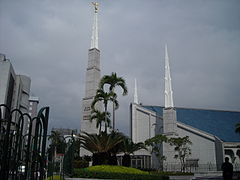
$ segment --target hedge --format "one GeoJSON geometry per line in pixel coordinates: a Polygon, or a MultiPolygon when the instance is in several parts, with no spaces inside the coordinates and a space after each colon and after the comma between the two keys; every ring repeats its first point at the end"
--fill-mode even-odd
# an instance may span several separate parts
{"type": "Polygon", "coordinates": [[[91,171],[105,172],[112,173],[121,173],[138,174],[149,174],[148,172],[134,168],[122,166],[104,165],[96,165],[98,166],[93,166],[86,168],[86,170],[91,171]]]}
{"type": "MultiPolygon", "coordinates": [[[[167,176],[155,174],[150,174],[147,172],[142,171],[135,169],[139,172],[138,173],[127,173],[126,171],[124,172],[115,172],[103,171],[99,171],[89,170],[88,168],[84,168],[82,169],[75,169],[74,172],[74,177],[81,178],[96,178],[105,179],[109,179],[134,180],[169,180],[169,177],[167,176]]],[[[131,168],[130,172],[134,169],[135,168],[131,168]]],[[[121,169],[121,166],[118,167],[121,169]]],[[[112,166],[113,168],[115,167],[113,166],[112,166]]]]}
{"type": "MultiPolygon", "coordinates": [[[[61,179],[59,175],[53,175],[53,180],[60,180],[61,179]]],[[[48,180],[52,180],[52,176],[51,176],[46,179],[48,180]]]]}

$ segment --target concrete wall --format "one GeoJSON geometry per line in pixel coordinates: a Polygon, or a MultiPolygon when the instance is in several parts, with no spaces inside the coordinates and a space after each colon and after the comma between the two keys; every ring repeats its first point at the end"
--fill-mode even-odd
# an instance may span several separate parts
{"type": "Polygon", "coordinates": [[[91,97],[95,96],[96,92],[97,88],[98,90],[99,82],[101,77],[100,66],[100,51],[96,49],[91,49],[89,50],[88,59],[88,65],[86,73],[85,92],[85,98],[91,97]]]}
{"type": "MultiPolygon", "coordinates": [[[[13,68],[9,60],[3,59],[5,60],[0,60],[0,104],[7,104],[9,98],[11,98],[11,100],[9,100],[11,102],[11,106],[12,106],[13,98],[15,97],[9,97],[9,85],[10,76],[12,76],[12,77],[14,81],[14,87],[15,85],[15,80],[16,76],[13,68]]],[[[14,92],[10,92],[13,94],[14,94],[14,92]]]]}
{"type": "MultiPolygon", "coordinates": [[[[98,89],[101,76],[100,67],[100,52],[98,49],[94,48],[93,49],[89,49],[88,54],[88,65],[85,80],[86,78],[85,85],[85,95],[82,101],[82,118],[80,122],[81,130],[81,132],[94,133],[98,133],[98,129],[96,127],[96,122],[94,119],[92,122],[90,121],[91,115],[91,110],[92,112],[91,106],[93,99],[96,94],[97,89],[98,89]]],[[[91,153],[82,148],[81,147],[80,154],[81,156],[86,155],[90,155],[91,153]]],[[[96,109],[101,110],[101,105],[97,104],[95,105],[96,109]]]]}
{"type": "Polygon", "coordinates": [[[132,104],[131,105],[131,126],[130,132],[132,140],[136,143],[139,142],[143,142],[148,139],[155,136],[156,134],[156,132],[160,132],[161,130],[162,122],[161,118],[157,117],[156,113],[152,111],[146,109],[134,103],[132,104]]]}
{"type": "Polygon", "coordinates": [[[224,157],[229,157],[229,160],[233,165],[235,171],[240,171],[240,143],[238,142],[224,142],[223,147],[224,145],[224,157]]]}
{"type": "MultiPolygon", "coordinates": [[[[39,99],[38,97],[30,96],[29,99],[29,115],[33,118],[37,116],[38,110],[39,99]]],[[[32,133],[33,137],[35,134],[35,130],[36,122],[35,120],[31,123],[33,123],[32,126],[32,133]]],[[[28,122],[30,123],[29,120],[28,122]]]]}
{"type": "MultiPolygon", "coordinates": [[[[15,109],[16,108],[22,111],[22,113],[28,113],[29,109],[29,97],[30,91],[31,79],[28,77],[24,75],[16,75],[10,61],[3,58],[1,58],[0,63],[0,104],[7,104],[11,109],[15,109]]],[[[26,130],[28,126],[28,119],[24,120],[24,130],[23,134],[27,134],[26,130]]],[[[19,115],[18,113],[14,113],[12,119],[16,121],[17,120],[18,120],[19,115]]]]}
{"type": "MultiPolygon", "coordinates": [[[[192,155],[186,158],[191,159],[195,159],[193,160],[199,159],[198,162],[199,166],[212,164],[214,166],[222,162],[223,155],[222,142],[214,136],[200,130],[184,124],[176,121],[176,126],[174,126],[170,123],[171,127],[166,123],[169,127],[164,130],[169,130],[166,135],[170,138],[171,137],[180,137],[189,136],[192,143],[191,147],[190,145],[192,155]],[[171,133],[173,129],[176,132],[171,133]]],[[[155,112],[146,109],[140,105],[133,103],[130,107],[130,119],[131,127],[130,131],[133,142],[143,142],[148,139],[156,135],[156,134],[163,133],[163,122],[162,118],[157,116],[155,112]]],[[[163,154],[168,159],[164,163],[164,168],[166,167],[171,171],[171,165],[178,165],[173,168],[180,168],[180,164],[179,160],[174,158],[174,156],[176,153],[173,146],[171,146],[167,143],[163,143],[162,148],[163,154]]],[[[155,168],[158,164],[156,159],[152,154],[152,164],[155,168]]],[[[170,116],[173,117],[174,112],[170,112],[170,116]]],[[[147,155],[152,151],[149,149],[147,155]]]]}
{"type": "MultiPolygon", "coordinates": [[[[31,79],[28,77],[24,75],[17,75],[16,78],[16,85],[15,102],[16,108],[19,108],[22,112],[23,113],[28,113],[29,111],[29,101],[30,91],[31,79]]],[[[29,125],[29,121],[27,117],[25,117],[24,121],[23,134],[27,134],[27,132],[29,125]]]]}
{"type": "MultiPolygon", "coordinates": [[[[158,134],[162,133],[163,129],[163,123],[162,118],[158,116],[155,112],[148,110],[137,104],[134,103],[130,105],[130,132],[131,138],[134,143],[143,142],[143,143],[148,139],[153,137],[157,134],[158,134]]],[[[144,156],[151,156],[151,167],[156,169],[160,166],[159,165],[157,158],[151,153],[151,149],[149,146],[148,150],[141,150],[134,152],[135,157],[136,156],[140,156],[142,159],[142,161],[145,161],[144,156]]],[[[146,164],[147,162],[143,163],[146,164]]]]}
{"type": "Polygon", "coordinates": [[[198,163],[201,164],[206,164],[210,163],[212,164],[216,164],[216,159],[215,144],[215,140],[214,136],[208,135],[210,134],[205,134],[205,133],[191,127],[178,123],[178,125],[177,132],[180,137],[187,136],[188,136],[192,143],[191,147],[192,153],[188,158],[199,159],[198,163]]]}

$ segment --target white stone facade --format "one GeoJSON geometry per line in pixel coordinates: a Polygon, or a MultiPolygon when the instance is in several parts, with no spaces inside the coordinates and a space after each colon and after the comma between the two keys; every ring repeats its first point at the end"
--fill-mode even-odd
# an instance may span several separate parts
{"type": "MultiPolygon", "coordinates": [[[[176,121],[175,125],[170,125],[176,131],[173,133],[168,133],[173,131],[171,129],[163,127],[165,125],[169,126],[169,124],[164,123],[164,120],[157,116],[155,112],[147,109],[140,105],[135,104],[131,104],[131,137],[134,142],[143,142],[148,139],[158,134],[165,134],[168,138],[175,137],[180,137],[189,136],[190,141],[192,142],[191,149],[191,155],[186,158],[191,159],[197,160],[198,166],[209,164],[213,166],[217,170],[216,164],[221,164],[223,160],[223,147],[222,142],[218,140],[215,136],[207,133],[200,130],[176,121]],[[220,142],[220,146],[216,144],[220,142]],[[162,132],[165,130],[165,133],[162,132]]],[[[176,153],[173,146],[171,146],[167,143],[163,143],[162,148],[163,155],[167,158],[164,164],[165,170],[177,170],[177,168],[180,168],[180,160],[173,158],[176,153]]],[[[152,168],[159,168],[159,163],[152,153],[152,168]]],[[[174,117],[174,111],[171,111],[169,116],[174,117]]],[[[150,150],[144,154],[147,155],[151,154],[151,148],[150,150]]],[[[140,153],[136,152],[135,154],[137,155],[140,153]]]]}
{"type": "MultiPolygon", "coordinates": [[[[97,90],[99,88],[99,84],[101,76],[100,65],[100,51],[98,48],[98,22],[97,18],[98,12],[98,3],[93,3],[94,7],[94,19],[92,33],[91,43],[91,47],[88,51],[88,64],[86,73],[85,90],[85,95],[82,101],[82,111],[81,128],[81,132],[86,132],[91,134],[96,133],[98,133],[98,129],[96,127],[96,120],[89,121],[91,120],[91,105],[97,90]]],[[[86,151],[85,149],[81,148],[80,153],[81,156],[88,155],[90,155],[90,152],[86,151]]],[[[101,106],[97,103],[95,108],[101,110],[101,106]]]]}
{"type": "Polygon", "coordinates": [[[152,111],[148,110],[137,104],[133,103],[131,106],[130,110],[131,112],[131,119],[130,132],[132,140],[134,143],[143,142],[147,139],[151,138],[155,136],[156,132],[160,133],[161,130],[162,132],[162,119],[159,117],[157,117],[156,113],[152,111]]]}
{"type": "MultiPolygon", "coordinates": [[[[157,116],[156,112],[152,111],[146,109],[140,105],[133,103],[130,106],[130,120],[131,118],[130,125],[130,130],[131,138],[134,143],[143,142],[143,143],[148,139],[153,137],[157,134],[162,133],[163,127],[162,129],[163,123],[162,118],[157,116]]],[[[158,168],[159,165],[157,160],[155,156],[151,154],[151,148],[148,148],[148,150],[141,150],[134,152],[133,163],[132,162],[133,167],[139,167],[139,164],[142,164],[141,168],[154,168],[158,168]],[[151,157],[150,161],[149,161],[147,157],[151,157]],[[148,166],[149,162],[150,163],[150,167],[148,166]],[[136,160],[136,165],[135,163],[136,160]]]]}

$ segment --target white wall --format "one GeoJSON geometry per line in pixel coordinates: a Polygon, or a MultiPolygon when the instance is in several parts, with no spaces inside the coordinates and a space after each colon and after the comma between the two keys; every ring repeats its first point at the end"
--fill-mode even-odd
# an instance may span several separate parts
{"type": "Polygon", "coordinates": [[[188,126],[179,126],[180,124],[178,123],[177,133],[178,133],[180,137],[187,136],[188,136],[192,143],[191,147],[191,151],[192,153],[190,157],[189,158],[199,159],[198,163],[201,164],[206,164],[210,163],[212,164],[216,164],[215,141],[214,143],[215,140],[213,136],[203,133],[196,129],[194,129],[188,126]]]}
{"type": "Polygon", "coordinates": [[[132,114],[131,121],[131,137],[133,141],[133,142],[137,143],[138,142],[143,142],[148,139],[155,136],[155,132],[157,120],[157,117],[155,112],[148,110],[136,104],[132,104],[132,108],[131,110],[132,114]]]}

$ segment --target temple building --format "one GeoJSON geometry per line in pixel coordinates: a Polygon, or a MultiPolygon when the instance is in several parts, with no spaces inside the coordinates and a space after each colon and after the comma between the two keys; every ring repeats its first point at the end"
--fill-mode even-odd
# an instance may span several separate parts
{"type": "MultiPolygon", "coordinates": [[[[100,51],[98,47],[98,3],[93,3],[94,7],[94,20],[92,30],[91,45],[89,50],[88,51],[88,64],[86,72],[85,91],[85,95],[82,101],[82,112],[83,116],[81,120],[81,126],[80,130],[81,132],[94,133],[98,133],[98,129],[96,127],[96,120],[94,120],[90,121],[91,115],[91,104],[97,91],[101,76],[100,65],[100,51]]],[[[89,155],[89,154],[85,149],[81,149],[80,154],[81,152],[81,156],[85,155],[89,155]]]]}
{"type": "MultiPolygon", "coordinates": [[[[165,105],[164,106],[143,105],[138,103],[136,79],[135,82],[134,101],[130,106],[130,132],[133,143],[142,142],[159,134],[165,135],[169,138],[174,137],[183,137],[188,136],[193,145],[190,145],[191,153],[186,159],[186,164],[192,166],[196,170],[220,170],[225,156],[229,157],[234,166],[234,170],[240,170],[240,135],[235,132],[235,125],[240,122],[240,111],[232,111],[188,108],[174,107],[173,98],[173,93],[171,79],[168,51],[166,45],[165,50],[165,105]]],[[[166,143],[161,144],[161,154],[167,158],[160,164],[155,155],[150,150],[140,150],[134,153],[132,160],[132,166],[139,168],[157,168],[162,167],[166,170],[180,170],[180,161],[174,157],[176,154],[173,147],[166,143]]]]}
{"type": "MultiPolygon", "coordinates": [[[[183,137],[188,136],[192,143],[191,147],[191,153],[186,159],[186,163],[193,166],[195,170],[199,169],[206,170],[219,170],[225,156],[228,156],[234,165],[235,170],[240,170],[240,138],[239,134],[235,133],[235,126],[240,120],[240,111],[230,111],[203,109],[183,108],[174,106],[172,85],[171,80],[170,65],[167,45],[165,47],[165,90],[164,94],[165,98],[164,106],[143,105],[139,104],[137,92],[137,81],[135,80],[134,102],[130,106],[130,134],[132,139],[135,143],[144,141],[159,134],[163,134],[169,138],[175,137],[183,137]]],[[[82,115],[80,132],[94,133],[98,133],[95,120],[90,121],[91,115],[91,104],[96,93],[101,76],[100,61],[100,52],[98,44],[98,3],[93,3],[94,7],[94,17],[92,29],[91,45],[88,51],[88,65],[86,70],[85,83],[85,94],[82,100],[82,115]]],[[[145,150],[140,150],[134,153],[131,159],[131,163],[133,167],[142,168],[157,168],[162,167],[166,170],[179,170],[180,166],[179,160],[173,157],[177,154],[172,146],[167,143],[162,143],[161,148],[162,156],[166,156],[166,160],[159,162],[155,154],[151,152],[151,149],[145,150]]],[[[87,150],[81,148],[80,152],[80,156],[91,155],[87,150]]],[[[98,105],[97,109],[102,109],[98,105]]],[[[120,162],[121,165],[121,157],[120,162]]]]}

